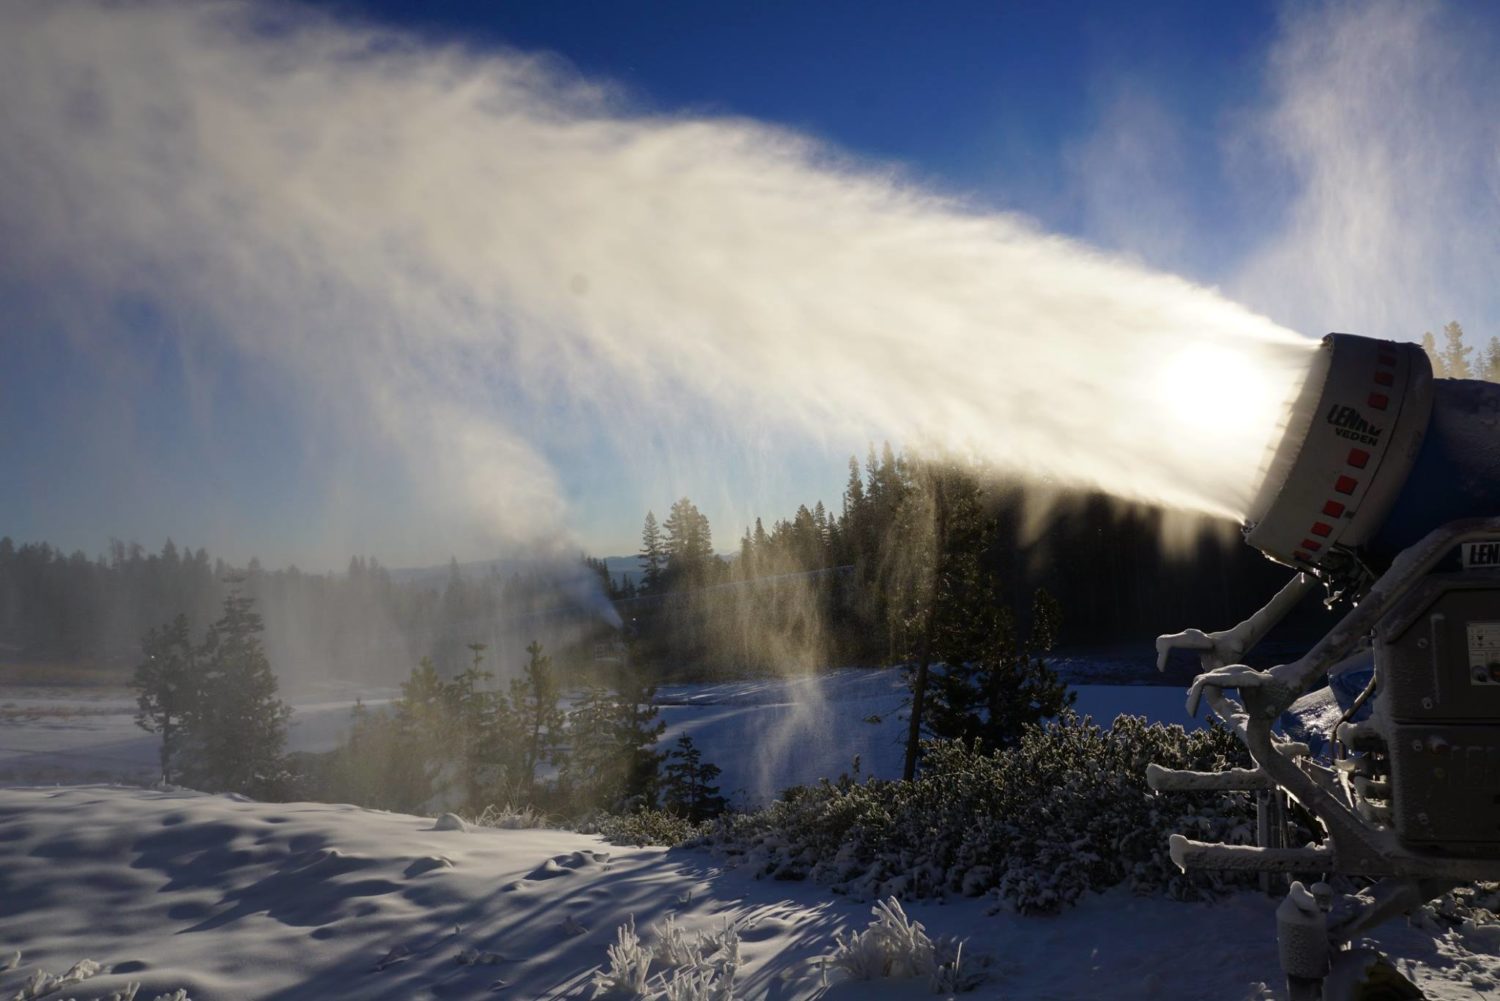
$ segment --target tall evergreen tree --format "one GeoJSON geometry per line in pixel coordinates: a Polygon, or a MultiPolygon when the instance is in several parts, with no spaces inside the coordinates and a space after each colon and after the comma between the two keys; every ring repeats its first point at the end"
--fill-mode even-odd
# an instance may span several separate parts
{"type": "Polygon", "coordinates": [[[711,575],[714,558],[709,521],[688,498],[684,497],[674,503],[662,526],[664,537],[663,544],[667,557],[665,573],[670,588],[693,587],[706,583],[711,575]]]}
{"type": "Polygon", "coordinates": [[[563,743],[565,716],[560,704],[561,691],[550,660],[538,642],[534,641],[526,648],[529,658],[521,676],[511,681],[511,706],[519,725],[520,745],[519,783],[523,786],[527,799],[534,802],[538,767],[545,763],[556,763],[560,760],[563,743]]]}
{"type": "Polygon", "coordinates": [[[401,685],[401,696],[393,703],[395,742],[421,775],[414,785],[416,801],[412,808],[424,808],[433,798],[444,800],[454,781],[455,763],[458,757],[460,744],[457,732],[451,721],[454,700],[431,659],[424,657],[401,685]]]}
{"type": "Polygon", "coordinates": [[[591,685],[582,693],[568,717],[569,748],[561,769],[560,780],[576,811],[599,809],[617,812],[656,805],[659,764],[662,756],[654,747],[666,724],[657,720],[658,710],[654,703],[654,687],[634,672],[623,669],[614,675],[612,686],[591,685]]]}
{"type": "Polygon", "coordinates": [[[1448,376],[1446,364],[1443,354],[1439,351],[1434,335],[1429,331],[1424,331],[1421,340],[1421,346],[1428,357],[1435,378],[1444,378],[1448,376]]]}
{"type": "Polygon", "coordinates": [[[661,589],[662,577],[665,565],[665,553],[660,530],[653,512],[648,511],[645,517],[642,535],[642,549],[639,555],[642,572],[640,590],[646,594],[656,593],[661,589]]]}
{"type": "Polygon", "coordinates": [[[1445,375],[1450,378],[1459,379],[1473,378],[1474,374],[1469,358],[1473,349],[1463,343],[1464,332],[1460,324],[1455,320],[1445,325],[1443,332],[1445,342],[1442,354],[1444,363],[1445,375]]]}
{"type": "Polygon", "coordinates": [[[462,803],[476,813],[490,805],[508,783],[515,766],[514,743],[514,721],[503,698],[488,687],[494,676],[482,666],[487,644],[472,641],[467,645],[472,657],[469,667],[444,685],[441,701],[444,707],[444,722],[453,738],[453,761],[462,789],[462,803]]]}
{"type": "Polygon", "coordinates": [[[194,711],[199,700],[201,680],[187,616],[180,614],[166,627],[149,630],[142,643],[143,659],[136,668],[131,683],[137,694],[136,724],[149,732],[161,734],[159,757],[162,782],[170,784],[174,778],[174,762],[181,750],[185,722],[194,711]]]}
{"type": "Polygon", "coordinates": [[[1074,698],[1041,656],[1054,644],[1059,620],[1058,603],[1042,591],[1033,600],[1031,632],[1024,641],[1018,637],[1014,614],[1005,600],[991,558],[998,527],[987,497],[975,474],[944,463],[924,463],[909,499],[922,511],[931,511],[931,541],[914,548],[920,564],[904,608],[912,626],[911,700],[906,765],[907,778],[914,774],[920,735],[983,741],[992,747],[1006,746],[1018,738],[1024,725],[1055,715],[1074,698]]]}
{"type": "Polygon", "coordinates": [[[1054,646],[1061,619],[1059,605],[1046,591],[1038,591],[1033,600],[1031,630],[1024,641],[1019,637],[1013,611],[1000,603],[977,611],[977,645],[970,659],[959,662],[946,661],[935,677],[925,729],[932,737],[981,741],[991,749],[1009,746],[1019,739],[1025,726],[1057,715],[1077,698],[1046,662],[1044,655],[1054,646]]]}
{"type": "Polygon", "coordinates": [[[277,682],[261,645],[262,619],[252,608],[253,601],[235,589],[224,599],[222,616],[211,625],[197,657],[203,669],[200,694],[186,720],[191,746],[190,759],[182,769],[190,784],[214,791],[232,791],[263,797],[276,794],[285,774],[283,754],[291,708],[277,697],[277,682]]]}

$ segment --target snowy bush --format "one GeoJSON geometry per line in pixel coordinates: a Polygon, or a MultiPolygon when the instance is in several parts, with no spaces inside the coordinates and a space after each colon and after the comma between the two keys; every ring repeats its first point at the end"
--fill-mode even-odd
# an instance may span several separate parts
{"type": "Polygon", "coordinates": [[[709,828],[708,823],[699,824],[664,810],[644,809],[632,813],[616,814],[597,814],[582,823],[574,825],[574,829],[582,833],[597,833],[612,844],[636,846],[675,846],[703,836],[709,828]]]}
{"type": "Polygon", "coordinates": [[[1254,801],[1246,793],[1153,793],[1144,782],[1147,763],[1205,771],[1250,764],[1241,744],[1219,726],[1191,732],[1122,715],[1108,730],[1068,713],[1060,721],[1028,728],[1016,747],[988,754],[959,742],[929,743],[919,778],[914,783],[848,779],[790,791],[764,811],[721,818],[699,841],[734,861],[753,866],[760,875],[783,879],[811,879],[865,899],[994,894],[1020,912],[1056,912],[1086,892],[1126,884],[1139,891],[1189,898],[1245,877],[1213,873],[1182,874],[1167,856],[1167,836],[1176,831],[1198,839],[1246,843],[1254,838],[1254,801]]]}
{"type": "MultiPolygon", "coordinates": [[[[17,992],[9,996],[9,1001],[31,1001],[54,995],[64,988],[74,986],[95,976],[103,970],[102,965],[90,959],[82,959],[62,974],[50,974],[38,969],[23,983],[17,992]]],[[[91,1001],[136,1001],[141,984],[131,981],[123,987],[95,997],[91,1001]]],[[[20,967],[22,958],[21,951],[14,951],[11,956],[0,960],[0,974],[20,967]]],[[[152,1001],[191,1001],[185,989],[180,988],[169,994],[161,994],[154,997],[152,1001]]]]}
{"type": "Polygon", "coordinates": [[[652,930],[654,945],[647,946],[637,934],[633,916],[617,932],[617,941],[607,949],[608,966],[593,973],[594,998],[624,1001],[733,1001],[735,980],[741,963],[738,928],[727,921],[721,931],[701,933],[690,938],[671,916],[652,930]]]}
{"type": "Polygon", "coordinates": [[[487,805],[480,811],[463,818],[472,826],[485,827],[509,830],[535,829],[547,826],[547,817],[530,807],[525,805],[517,807],[507,802],[503,807],[492,804],[487,805]]]}
{"type": "Polygon", "coordinates": [[[596,972],[594,978],[595,997],[632,999],[648,997],[649,970],[652,960],[652,952],[645,948],[636,932],[633,914],[618,930],[616,943],[607,948],[608,967],[596,972]]]}
{"type": "Polygon", "coordinates": [[[946,938],[934,940],[927,934],[923,925],[908,918],[895,898],[890,896],[871,909],[875,919],[866,929],[846,938],[841,934],[836,936],[837,947],[827,963],[856,980],[925,978],[934,993],[948,993],[973,989],[982,981],[982,974],[964,967],[961,942],[946,938]]]}

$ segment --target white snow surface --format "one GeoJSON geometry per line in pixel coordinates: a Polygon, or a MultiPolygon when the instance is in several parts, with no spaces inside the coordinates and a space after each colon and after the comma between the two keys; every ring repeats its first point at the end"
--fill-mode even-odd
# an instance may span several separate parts
{"type": "MultiPolygon", "coordinates": [[[[58,974],[86,958],[101,971],[65,995],[94,999],[138,981],[143,999],[184,988],[192,999],[417,999],[589,997],[594,971],[631,916],[644,939],[670,915],[688,933],[718,932],[727,920],[740,930],[736,997],[773,1000],[931,997],[925,980],[852,981],[820,960],[871,922],[871,902],[834,898],[818,885],[757,880],[698,850],[622,849],[593,837],[552,830],[437,830],[431,819],[325,804],[264,804],[227,796],[102,786],[0,789],[0,957],[21,951],[20,965],[0,975],[0,997],[8,997],[39,970],[58,974]]],[[[1111,891],[1053,919],[989,913],[991,900],[906,904],[906,913],[934,936],[956,935],[987,976],[973,997],[1023,999],[1119,998],[1246,999],[1281,996],[1261,989],[1276,973],[1272,899],[1247,893],[1211,904],[1185,904],[1111,891]]],[[[1427,934],[1397,921],[1380,930],[1379,944],[1417,962],[1413,970],[1434,1001],[1482,996],[1495,985],[1494,928],[1427,934]]]]}
{"type": "MultiPolygon", "coordinates": [[[[135,724],[136,702],[129,690],[29,686],[0,688],[0,783],[101,781],[149,784],[160,777],[158,757],[159,738],[135,724]]],[[[297,699],[289,726],[288,749],[298,751],[328,751],[337,746],[349,724],[355,694],[339,692],[297,699]]],[[[387,689],[363,693],[366,704],[378,705],[396,693],[387,689]]]]}
{"type": "MultiPolygon", "coordinates": [[[[135,728],[127,695],[13,689],[0,692],[0,785],[0,867],[0,999],[11,999],[40,973],[59,977],[87,959],[100,970],[48,997],[104,998],[137,982],[141,1001],[183,989],[196,1001],[231,999],[589,997],[597,968],[632,915],[644,942],[670,914],[684,934],[720,934],[727,919],[739,928],[740,958],[735,997],[778,1000],[930,997],[926,980],[853,981],[821,959],[870,923],[872,901],[847,900],[813,884],[757,880],[705,851],[620,848],[593,837],[553,830],[440,829],[435,820],[327,804],[260,804],[236,797],[102,785],[36,787],[36,782],[150,778],[157,739],[135,728]]],[[[1259,999],[1279,997],[1272,900],[1250,892],[1213,903],[1186,904],[1112,891],[1052,919],[993,913],[993,899],[906,903],[906,912],[933,936],[965,939],[964,964],[979,963],[986,980],[971,996],[1019,1000],[1072,998],[1259,999]]],[[[893,775],[900,764],[900,675],[893,671],[850,670],[816,678],[663,688],[664,743],[689,732],[741,800],[844,770],[857,753],[866,772],[893,775]]],[[[1500,925],[1425,931],[1398,919],[1380,929],[1374,943],[1403,960],[1434,1001],[1490,996],[1500,982],[1500,925]]],[[[1179,688],[1082,686],[1078,709],[1105,721],[1124,710],[1171,722],[1186,722],[1179,688]]],[[[299,704],[291,744],[308,751],[330,748],[347,720],[349,700],[333,698],[299,704]]]]}
{"type": "MultiPolygon", "coordinates": [[[[849,668],[803,677],[665,686],[657,691],[661,720],[667,724],[658,747],[669,750],[681,734],[690,735],[707,760],[721,767],[720,790],[741,807],[763,805],[788,786],[808,784],[848,771],[858,755],[862,774],[891,778],[900,776],[906,727],[901,708],[906,692],[901,670],[849,668]]],[[[158,778],[158,738],[134,725],[135,702],[129,691],[31,687],[0,689],[0,783],[97,781],[148,784],[158,778]]],[[[1121,712],[1145,716],[1150,720],[1199,725],[1185,715],[1183,690],[1171,686],[1078,685],[1077,710],[1106,724],[1121,712]]],[[[288,746],[295,751],[327,751],[335,747],[348,725],[356,692],[339,690],[294,699],[288,746]]],[[[386,689],[360,692],[366,705],[378,706],[398,692],[386,689]]]]}

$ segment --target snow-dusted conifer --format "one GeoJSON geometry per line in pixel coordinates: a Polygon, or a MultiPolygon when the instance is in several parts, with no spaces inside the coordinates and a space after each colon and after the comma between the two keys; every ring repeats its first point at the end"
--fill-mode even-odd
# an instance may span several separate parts
{"type": "Polygon", "coordinates": [[[136,691],[138,710],[135,719],[138,726],[161,737],[159,757],[162,782],[170,784],[175,777],[174,764],[184,739],[184,725],[196,706],[200,695],[201,678],[186,616],[179,614],[168,626],[148,631],[142,642],[143,659],[134,672],[130,686],[136,691]]]}
{"type": "Polygon", "coordinates": [[[188,715],[186,728],[191,746],[181,769],[189,784],[214,791],[231,791],[262,797],[275,794],[286,776],[283,754],[291,708],[277,697],[277,681],[261,644],[262,618],[253,611],[253,600],[234,590],[224,599],[222,616],[212,624],[197,656],[203,672],[200,693],[188,715]]]}

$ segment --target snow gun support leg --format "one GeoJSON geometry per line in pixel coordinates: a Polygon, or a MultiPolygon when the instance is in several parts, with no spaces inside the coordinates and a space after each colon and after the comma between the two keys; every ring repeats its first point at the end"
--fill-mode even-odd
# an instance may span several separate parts
{"type": "Polygon", "coordinates": [[[1147,781],[1155,791],[1245,790],[1261,796],[1257,846],[1210,844],[1172,835],[1170,855],[1180,867],[1298,875],[1277,913],[1280,954],[1293,1000],[1343,1001],[1379,982],[1393,992],[1381,997],[1421,997],[1378,955],[1348,947],[1358,935],[1465,882],[1500,879],[1500,783],[1488,762],[1500,759],[1500,517],[1451,521],[1398,554],[1384,575],[1359,589],[1359,603],[1300,660],[1259,671],[1236,661],[1312,587],[1308,573],[1296,576],[1267,606],[1233,629],[1210,634],[1192,630],[1157,640],[1161,663],[1173,647],[1198,650],[1205,671],[1194,680],[1187,701],[1191,715],[1202,701],[1244,742],[1255,767],[1209,774],[1148,767],[1147,781]],[[1306,746],[1280,738],[1273,727],[1295,700],[1321,682],[1331,668],[1363,650],[1374,656],[1374,711],[1366,723],[1350,722],[1351,710],[1335,729],[1332,761],[1318,761],[1306,746]],[[1273,810],[1286,796],[1304,808],[1322,829],[1322,844],[1296,848],[1288,843],[1288,824],[1273,810]],[[1337,894],[1323,881],[1336,876],[1375,881],[1359,893],[1337,894]]]}

